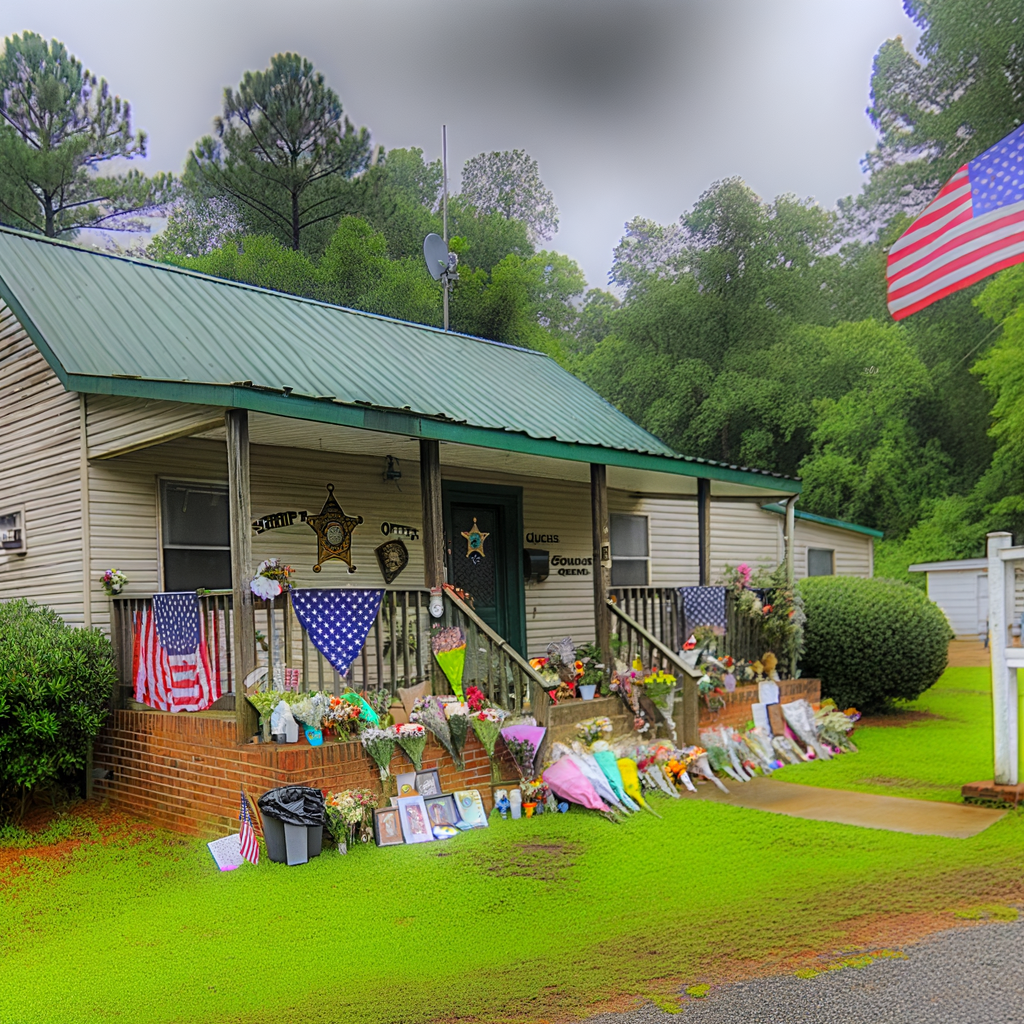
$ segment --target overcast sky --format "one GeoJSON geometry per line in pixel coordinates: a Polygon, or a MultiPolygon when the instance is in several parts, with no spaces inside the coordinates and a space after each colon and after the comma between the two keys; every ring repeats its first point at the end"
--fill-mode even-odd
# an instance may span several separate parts
{"type": "Polygon", "coordinates": [[[209,132],[225,86],[236,85],[245,69],[264,68],[274,51],[300,51],[324,72],[355,124],[366,125],[384,148],[419,146],[429,160],[439,155],[442,121],[449,125],[449,160],[455,185],[464,160],[482,151],[525,148],[535,159],[560,208],[561,228],[550,245],[580,261],[591,285],[605,286],[613,248],[626,221],[638,215],[664,222],[676,219],[716,179],[739,174],[765,198],[791,191],[828,205],[861,187],[860,159],[875,139],[866,115],[872,57],[884,39],[902,34],[909,44],[918,37],[899,0],[437,0],[179,0],[157,3],[140,0],[2,0],[0,35],[29,29],[57,38],[133,105],[136,126],[149,132],[149,170],[178,170],[195,139],[209,132]]]}

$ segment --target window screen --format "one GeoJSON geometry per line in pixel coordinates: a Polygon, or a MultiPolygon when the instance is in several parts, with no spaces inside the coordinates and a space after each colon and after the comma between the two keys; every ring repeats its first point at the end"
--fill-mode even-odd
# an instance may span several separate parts
{"type": "Polygon", "coordinates": [[[221,485],[163,481],[161,485],[162,537],[165,590],[226,589],[231,588],[231,573],[227,487],[221,485]]]}
{"type": "Polygon", "coordinates": [[[614,514],[610,516],[610,532],[612,561],[611,576],[612,587],[647,586],[649,577],[649,559],[648,520],[646,516],[638,515],[614,514]]]}
{"type": "Polygon", "coordinates": [[[825,576],[834,574],[834,551],[829,549],[808,548],[808,576],[825,576]]]}

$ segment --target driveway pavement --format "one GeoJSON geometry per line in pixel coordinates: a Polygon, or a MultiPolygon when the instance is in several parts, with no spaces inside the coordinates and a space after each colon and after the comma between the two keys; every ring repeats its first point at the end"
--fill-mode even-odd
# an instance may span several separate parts
{"type": "Polygon", "coordinates": [[[790,974],[714,988],[706,998],[685,1001],[680,1014],[669,1014],[651,1005],[623,1014],[606,1014],[592,1018],[586,1024],[1024,1024],[1024,921],[994,922],[945,931],[904,949],[907,959],[882,959],[860,969],[849,967],[804,980],[790,974]]]}

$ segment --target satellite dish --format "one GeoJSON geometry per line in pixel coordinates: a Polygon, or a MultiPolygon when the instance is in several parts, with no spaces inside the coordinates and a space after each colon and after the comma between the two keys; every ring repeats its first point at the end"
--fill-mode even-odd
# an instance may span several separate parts
{"type": "Polygon", "coordinates": [[[426,236],[423,245],[424,257],[429,271],[434,280],[441,280],[442,274],[449,268],[449,256],[448,247],[442,238],[434,232],[426,236]]]}

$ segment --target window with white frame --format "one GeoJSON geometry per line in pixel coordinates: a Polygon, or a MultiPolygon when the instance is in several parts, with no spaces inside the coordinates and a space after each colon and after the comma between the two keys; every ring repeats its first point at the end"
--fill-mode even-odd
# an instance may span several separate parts
{"type": "Polygon", "coordinates": [[[611,573],[611,586],[616,587],[647,586],[649,579],[649,554],[648,517],[643,515],[621,514],[611,514],[610,519],[610,533],[612,562],[611,573]]]}
{"type": "Polygon", "coordinates": [[[834,549],[808,548],[807,553],[807,576],[825,576],[834,574],[834,549]]]}
{"type": "Polygon", "coordinates": [[[163,586],[165,591],[178,591],[202,589],[229,589],[231,585],[231,570],[228,502],[228,490],[226,485],[164,480],[160,482],[163,567],[163,586]]]}

